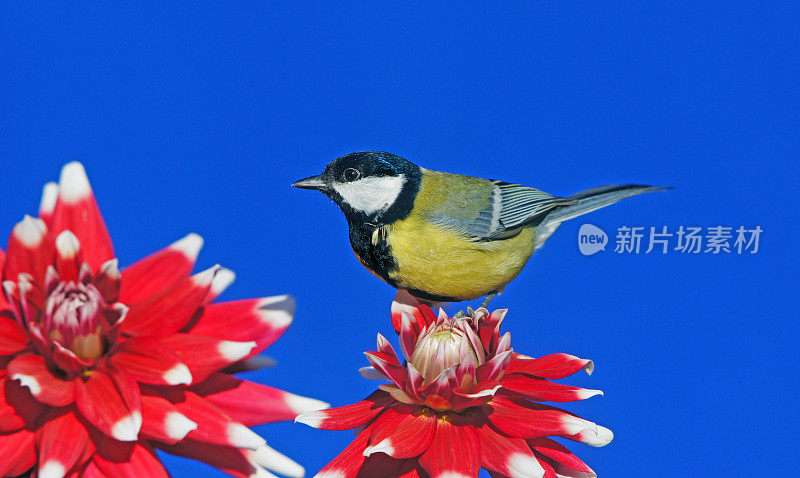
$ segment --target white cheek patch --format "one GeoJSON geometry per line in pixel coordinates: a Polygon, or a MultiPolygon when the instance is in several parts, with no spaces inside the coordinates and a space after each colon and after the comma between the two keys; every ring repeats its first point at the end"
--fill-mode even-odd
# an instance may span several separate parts
{"type": "Polygon", "coordinates": [[[399,176],[369,177],[346,183],[340,183],[333,185],[333,189],[342,197],[343,201],[353,208],[363,212],[368,215],[387,209],[396,201],[406,181],[404,174],[399,176]]]}

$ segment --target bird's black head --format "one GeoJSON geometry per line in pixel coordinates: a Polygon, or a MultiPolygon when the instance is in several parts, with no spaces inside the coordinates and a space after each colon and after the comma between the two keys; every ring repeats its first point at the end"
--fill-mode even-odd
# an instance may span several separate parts
{"type": "Polygon", "coordinates": [[[332,199],[342,210],[350,222],[369,222],[376,225],[385,225],[406,217],[410,213],[421,183],[421,171],[419,167],[407,160],[391,153],[376,151],[364,151],[347,154],[331,161],[321,175],[310,177],[293,183],[294,187],[319,190],[332,199]]]}

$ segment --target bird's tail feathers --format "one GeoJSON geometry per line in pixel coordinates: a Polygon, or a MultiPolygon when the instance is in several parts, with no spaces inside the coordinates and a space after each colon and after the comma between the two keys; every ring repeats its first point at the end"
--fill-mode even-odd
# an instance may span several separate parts
{"type": "Polygon", "coordinates": [[[563,205],[550,212],[536,228],[536,248],[540,247],[562,222],[613,204],[623,199],[645,193],[660,191],[672,188],[643,185],[625,184],[627,185],[612,185],[597,187],[579,192],[566,198],[575,201],[570,204],[563,205]]]}

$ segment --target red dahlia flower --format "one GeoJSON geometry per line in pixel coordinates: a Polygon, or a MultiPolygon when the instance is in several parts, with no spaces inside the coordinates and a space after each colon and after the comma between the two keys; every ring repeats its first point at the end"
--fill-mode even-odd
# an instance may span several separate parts
{"type": "Polygon", "coordinates": [[[365,353],[372,366],[361,370],[366,377],[391,381],[362,401],[348,406],[302,414],[296,420],[317,428],[336,430],[360,427],[357,438],[316,476],[325,478],[382,477],[456,478],[477,476],[481,467],[496,477],[596,477],[590,468],[559,443],[547,437],[556,436],[597,446],[607,445],[614,437],[610,430],[560,409],[536,401],[564,402],[584,399],[602,392],[563,385],[547,380],[563,378],[581,370],[591,373],[593,366],[591,361],[564,354],[554,354],[535,359],[511,351],[509,332],[500,337],[499,328],[506,311],[479,309],[472,316],[449,319],[441,310],[438,316],[404,292],[399,292],[392,307],[392,320],[406,361],[402,364],[389,342],[379,334],[377,351],[365,353]]]}
{"type": "Polygon", "coordinates": [[[203,240],[194,233],[120,272],[111,242],[82,166],[75,162],[64,166],[59,183],[45,186],[39,218],[27,217],[13,228],[6,255],[0,250],[4,297],[0,295],[0,476],[14,476],[28,472],[40,478],[69,477],[148,477],[169,476],[154,453],[154,448],[200,460],[239,476],[271,476],[263,466],[291,476],[303,476],[302,467],[268,447],[264,440],[246,427],[261,423],[291,419],[298,413],[324,407],[321,402],[239,379],[230,373],[253,365],[250,359],[276,340],[291,323],[295,303],[287,296],[210,304],[235,278],[232,272],[220,266],[189,276],[203,240]]]}

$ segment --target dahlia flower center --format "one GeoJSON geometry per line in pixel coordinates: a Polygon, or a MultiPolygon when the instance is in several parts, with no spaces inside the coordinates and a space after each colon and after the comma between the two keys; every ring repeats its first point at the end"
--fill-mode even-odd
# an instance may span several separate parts
{"type": "Polygon", "coordinates": [[[419,338],[410,361],[423,377],[426,383],[432,382],[444,371],[455,365],[471,360],[476,366],[485,362],[483,351],[477,351],[465,332],[456,326],[446,323],[436,327],[429,333],[419,338]]]}
{"type": "Polygon", "coordinates": [[[52,340],[57,341],[83,359],[95,359],[103,353],[102,332],[100,317],[103,310],[107,305],[101,294],[93,284],[71,282],[60,282],[47,298],[45,305],[44,331],[52,340]]]}

